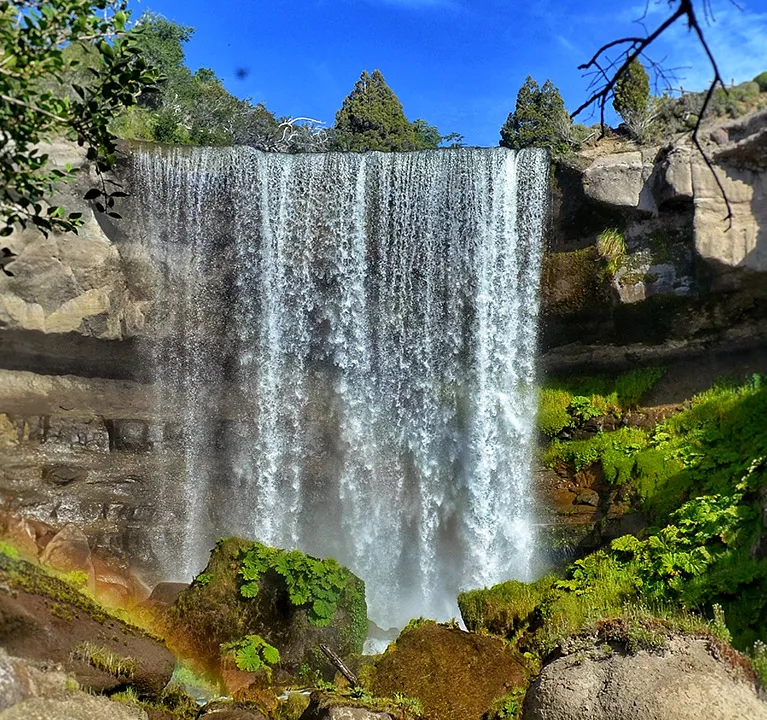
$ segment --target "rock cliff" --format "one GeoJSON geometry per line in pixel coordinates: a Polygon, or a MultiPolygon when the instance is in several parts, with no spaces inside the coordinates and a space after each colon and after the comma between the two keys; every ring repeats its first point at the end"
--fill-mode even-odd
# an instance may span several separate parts
{"type": "Polygon", "coordinates": [[[556,168],[552,221],[549,236],[549,251],[544,264],[543,361],[546,368],[554,371],[577,367],[624,366],[639,362],[691,356],[716,347],[734,349],[759,346],[767,339],[767,193],[764,139],[767,128],[767,111],[707,129],[703,142],[724,190],[724,196],[703,158],[685,136],[661,148],[638,150],[623,142],[590,149],[556,168]],[[597,241],[601,233],[617,228],[625,245],[607,257],[597,241]]]}
{"type": "MultiPolygon", "coordinates": [[[[173,497],[172,473],[182,471],[184,447],[178,432],[181,419],[172,401],[158,411],[148,358],[174,333],[172,293],[165,292],[182,251],[170,247],[163,258],[153,257],[142,242],[140,211],[129,197],[118,209],[125,218],[117,222],[97,215],[81,198],[93,180],[82,153],[71,145],[57,142],[49,151],[56,164],[80,167],[78,181],[62,189],[58,202],[84,211],[85,222],[77,236],[53,235],[46,239],[32,231],[17,233],[4,241],[19,257],[9,266],[15,276],[0,276],[0,499],[4,505],[41,520],[84,524],[94,545],[108,547],[148,568],[155,564],[152,534],[177,531],[175,527],[156,528],[155,508],[173,497]]],[[[705,163],[684,138],[661,148],[637,149],[626,144],[602,144],[555,168],[548,252],[544,262],[542,342],[544,371],[631,366],[644,361],[684,359],[713,350],[722,353],[765,345],[767,333],[767,113],[763,112],[708,130],[704,141],[733,212],[728,225],[726,203],[705,163]],[[618,257],[609,257],[596,245],[599,234],[616,227],[626,242],[618,257]]],[[[132,180],[126,164],[117,173],[130,193],[132,180]]],[[[220,418],[224,434],[238,414],[233,400],[230,418],[220,418]]],[[[227,250],[224,246],[213,271],[225,272],[227,250]]]]}

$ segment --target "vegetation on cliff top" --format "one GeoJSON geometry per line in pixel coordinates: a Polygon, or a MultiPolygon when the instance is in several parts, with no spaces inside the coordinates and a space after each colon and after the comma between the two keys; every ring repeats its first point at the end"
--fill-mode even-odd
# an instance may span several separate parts
{"type": "Polygon", "coordinates": [[[401,151],[437,149],[443,141],[461,142],[456,134],[443,137],[435,127],[420,119],[412,123],[407,120],[400,101],[386,82],[380,70],[376,70],[371,74],[364,71],[336,115],[334,133],[333,149],[351,151],[401,151]]]}

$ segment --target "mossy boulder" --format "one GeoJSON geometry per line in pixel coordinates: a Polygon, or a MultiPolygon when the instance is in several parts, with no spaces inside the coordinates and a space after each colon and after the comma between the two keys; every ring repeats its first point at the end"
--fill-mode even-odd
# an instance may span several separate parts
{"type": "Polygon", "coordinates": [[[513,652],[507,643],[498,638],[466,632],[458,628],[429,621],[414,621],[404,630],[377,663],[371,686],[374,696],[389,697],[399,694],[420,700],[424,720],[476,720],[493,716],[498,704],[528,683],[528,672],[520,657],[513,652]]]}
{"type": "Polygon", "coordinates": [[[227,538],[217,542],[206,568],[163,614],[172,643],[180,652],[197,660],[206,670],[220,675],[226,667],[235,664],[238,669],[252,671],[261,667],[270,675],[273,671],[296,675],[303,666],[318,670],[332,677],[333,672],[324,659],[319,646],[324,643],[342,657],[361,652],[367,630],[367,615],[364,582],[332,559],[321,560],[296,551],[280,550],[239,538],[227,538]],[[250,658],[252,648],[256,648],[257,659],[250,658]]]}

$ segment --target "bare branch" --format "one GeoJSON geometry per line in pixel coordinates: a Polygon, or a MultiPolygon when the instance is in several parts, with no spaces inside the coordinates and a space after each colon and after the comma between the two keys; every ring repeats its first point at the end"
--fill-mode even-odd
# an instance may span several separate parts
{"type": "MultiPolygon", "coordinates": [[[[713,175],[719,190],[726,204],[728,229],[732,226],[732,208],[722,183],[711,160],[706,154],[699,137],[700,128],[715,91],[719,87],[727,91],[718,66],[695,12],[694,0],[669,0],[670,7],[677,3],[676,9],[650,33],[642,37],[628,36],[611,41],[601,46],[590,59],[578,67],[587,75],[594,75],[588,89],[593,91],[587,100],[572,113],[573,119],[589,107],[598,106],[603,136],[605,127],[605,109],[619,79],[634,61],[641,57],[650,64],[656,78],[656,86],[659,79],[670,89],[673,71],[663,69],[662,65],[649,60],[644,52],[678,20],[684,18],[688,28],[696,37],[704,51],[712,68],[713,76],[691,137],[693,143],[713,175]],[[606,53],[617,48],[622,49],[617,59],[612,61],[606,53]]],[[[715,21],[710,0],[702,0],[704,16],[709,23],[715,21]]],[[[644,14],[639,21],[642,25],[649,11],[649,0],[647,0],[644,14]]],[[[730,0],[735,7],[741,9],[734,0],[730,0]]]]}

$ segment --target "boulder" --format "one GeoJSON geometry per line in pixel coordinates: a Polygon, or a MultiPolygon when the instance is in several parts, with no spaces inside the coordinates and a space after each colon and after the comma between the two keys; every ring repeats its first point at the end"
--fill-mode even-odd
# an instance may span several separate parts
{"type": "Polygon", "coordinates": [[[693,720],[767,720],[767,704],[758,695],[753,676],[737,666],[714,657],[710,640],[675,635],[668,640],[664,649],[653,652],[642,650],[631,654],[623,648],[586,639],[572,645],[544,666],[538,678],[528,691],[524,706],[523,720],[693,720]]]}
{"type": "Polygon", "coordinates": [[[189,583],[167,582],[160,582],[152,590],[148,598],[144,601],[143,605],[155,609],[169,608],[176,601],[181,593],[189,588],[189,583]]]}
{"type": "Polygon", "coordinates": [[[652,164],[647,162],[640,151],[633,151],[606,155],[596,158],[583,173],[583,188],[588,199],[606,204],[626,208],[634,208],[652,213],[656,212],[657,208],[651,193],[646,192],[645,185],[652,172],[652,164]]]}
{"type": "Polygon", "coordinates": [[[90,546],[87,538],[80,528],[73,524],[67,524],[50,540],[40,558],[41,562],[63,572],[81,571],[88,575],[88,583],[91,589],[95,589],[95,573],[90,546]]]}
{"type": "Polygon", "coordinates": [[[204,718],[207,720],[267,720],[266,716],[252,703],[248,703],[217,700],[206,704],[202,709],[199,718],[204,718]]]}
{"type": "Polygon", "coordinates": [[[120,566],[115,561],[107,562],[94,555],[93,560],[95,579],[95,593],[100,602],[109,606],[124,608],[129,608],[141,603],[148,597],[149,592],[145,585],[136,578],[131,571],[120,566]]]}
{"type": "Polygon", "coordinates": [[[361,652],[367,629],[367,615],[363,582],[348,570],[331,561],[324,561],[304,555],[298,551],[281,551],[238,538],[228,538],[218,542],[205,569],[164,614],[164,620],[171,643],[182,652],[196,658],[210,671],[220,676],[223,668],[233,665],[221,656],[221,644],[236,642],[255,634],[280,651],[279,670],[293,674],[306,664],[332,678],[335,669],[323,660],[318,645],[326,644],[342,657],[361,652]],[[257,581],[251,582],[245,596],[241,590],[245,582],[239,571],[250,552],[263,552],[269,560],[257,581]],[[331,616],[319,619],[313,614],[315,608],[328,609],[323,598],[327,592],[326,581],[330,581],[340,594],[331,616]],[[291,602],[286,576],[305,588],[307,600],[297,606],[291,602]],[[277,573],[277,564],[285,575],[277,573]]]}
{"type": "Polygon", "coordinates": [[[595,490],[587,489],[579,492],[573,501],[577,505],[585,505],[594,507],[598,507],[600,502],[599,494],[595,490]]]}
{"type": "Polygon", "coordinates": [[[514,656],[505,641],[500,638],[466,632],[454,627],[447,627],[428,620],[407,628],[377,663],[372,687],[373,695],[387,698],[398,692],[421,701],[425,720],[480,720],[491,710],[494,701],[514,688],[526,685],[527,673],[522,664],[514,656]]]}
{"type": "Polygon", "coordinates": [[[103,698],[98,698],[79,691],[76,684],[60,667],[46,663],[37,663],[10,656],[0,648],[0,720],[145,720],[147,716],[143,711],[115,703],[103,698]]]}
{"type": "Polygon", "coordinates": [[[57,694],[67,690],[67,675],[59,669],[39,668],[34,664],[9,655],[0,647],[0,712],[30,697],[46,694],[57,694]]]}
{"type": "Polygon", "coordinates": [[[390,713],[372,710],[352,704],[345,704],[337,699],[318,693],[313,693],[308,707],[301,716],[299,720],[394,720],[390,713]]]}
{"type": "Polygon", "coordinates": [[[142,709],[115,702],[103,697],[94,696],[83,692],[76,692],[63,697],[38,697],[27,699],[0,713],[0,720],[147,720],[147,713],[142,709]]]}

